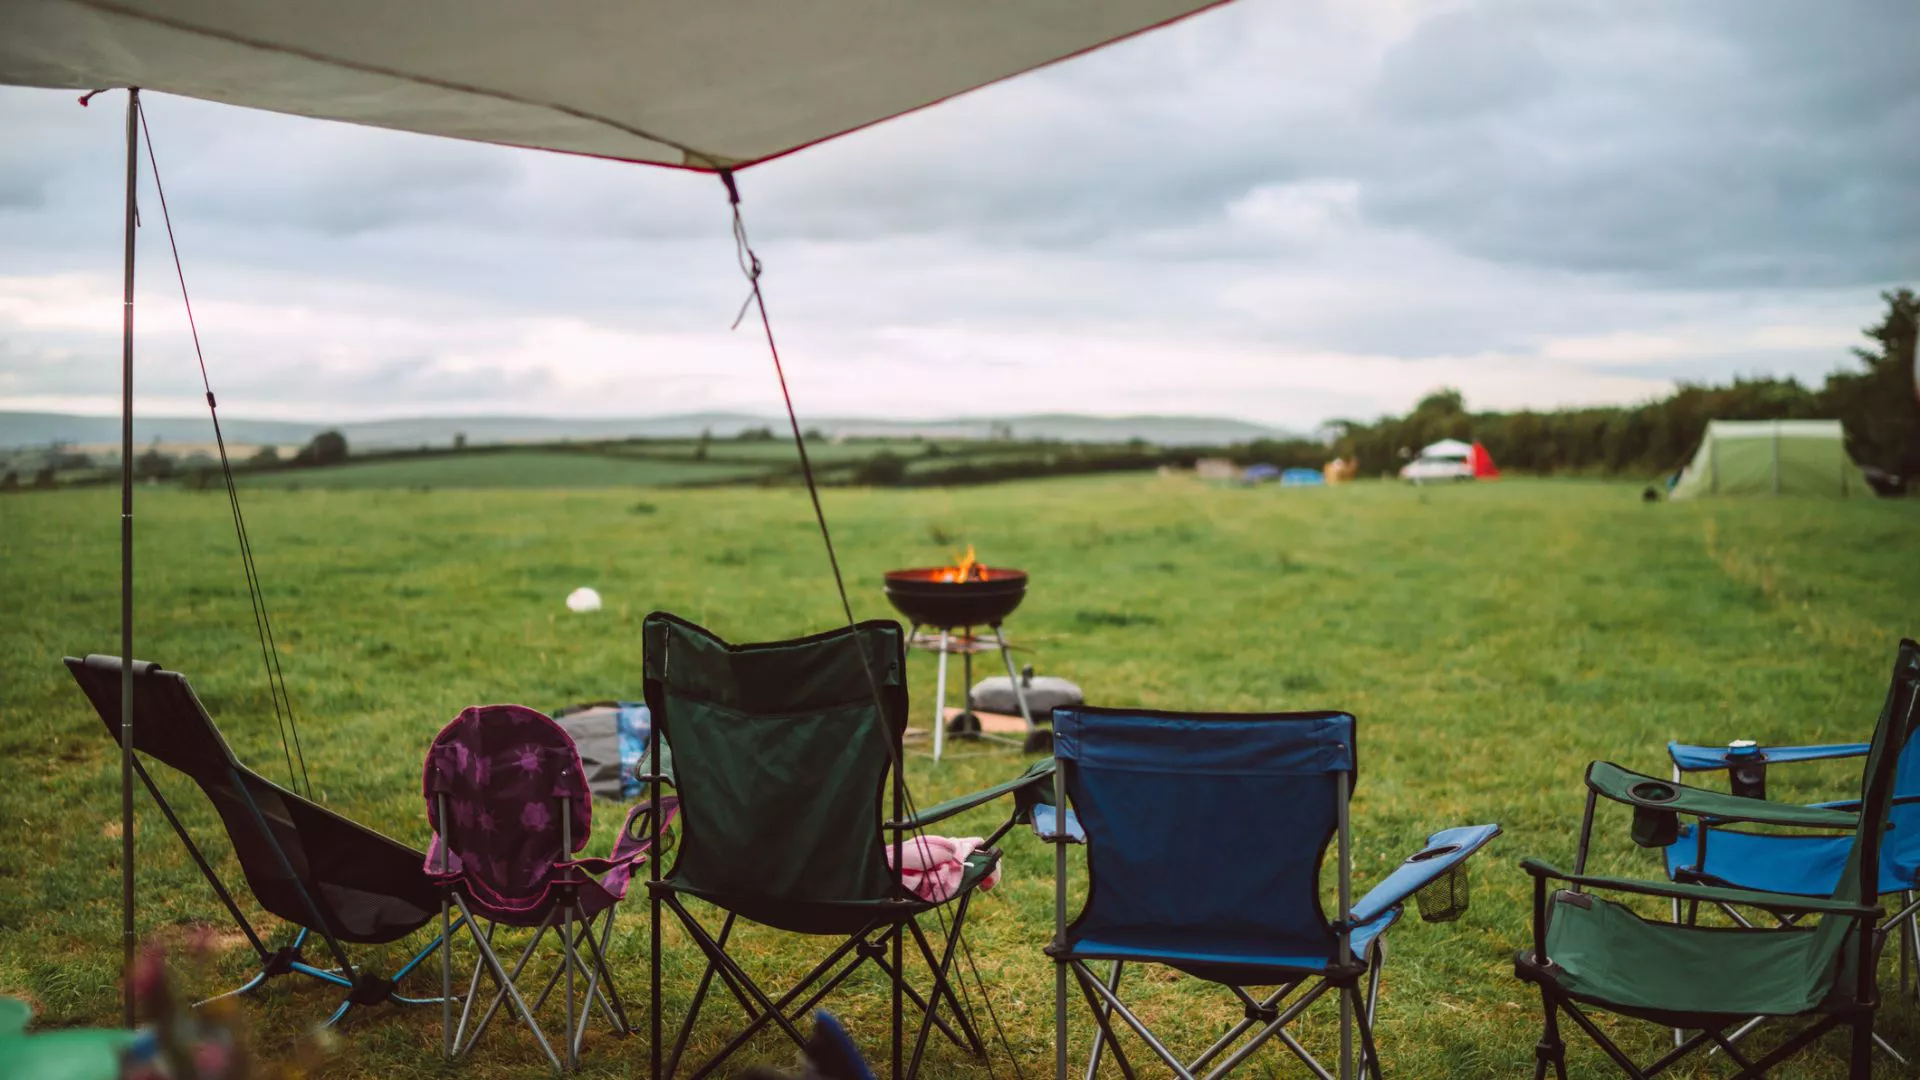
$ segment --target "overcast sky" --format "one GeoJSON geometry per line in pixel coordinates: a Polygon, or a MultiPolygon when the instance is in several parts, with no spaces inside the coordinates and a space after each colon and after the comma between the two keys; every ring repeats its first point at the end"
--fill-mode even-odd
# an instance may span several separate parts
{"type": "MultiPolygon", "coordinates": [[[[1920,5],[1910,0],[1595,0],[1589,3],[1244,0],[1161,31],[750,170],[739,177],[798,406],[804,414],[921,417],[1039,411],[1220,414],[1292,428],[1404,409],[1431,388],[1458,386],[1475,408],[1640,401],[1681,380],[1791,374],[1818,383],[1877,314],[1879,289],[1920,279],[1920,5]]],[[[712,409],[773,413],[779,400],[759,337],[728,328],[744,296],[721,183],[709,176],[448,141],[148,95],[148,115],[223,413],[331,421],[422,414],[650,415],[712,409]]],[[[123,103],[118,93],[80,109],[73,93],[0,89],[0,409],[117,410],[123,103]]],[[[199,407],[199,386],[156,205],[148,194],[140,257],[141,408],[160,414],[199,407]]]]}

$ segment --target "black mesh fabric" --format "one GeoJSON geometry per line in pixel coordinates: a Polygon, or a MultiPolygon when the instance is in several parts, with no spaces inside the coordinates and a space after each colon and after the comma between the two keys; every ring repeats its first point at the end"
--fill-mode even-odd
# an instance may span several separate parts
{"type": "MultiPolygon", "coordinates": [[[[137,660],[134,677],[134,750],[193,779],[218,811],[248,886],[262,907],[281,918],[348,942],[378,944],[403,938],[439,913],[439,896],[423,869],[423,854],[270,782],[239,763],[183,675],[137,660]]],[[[64,660],[117,744],[120,735],[121,663],[118,657],[96,656],[64,660]]]]}

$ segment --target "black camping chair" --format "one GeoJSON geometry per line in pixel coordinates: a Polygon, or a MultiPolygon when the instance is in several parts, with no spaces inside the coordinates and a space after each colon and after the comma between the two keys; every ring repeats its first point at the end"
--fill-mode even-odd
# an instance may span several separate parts
{"type": "MultiPolygon", "coordinates": [[[[654,933],[652,956],[653,1077],[673,1077],[715,976],[748,1016],[748,1023],[689,1078],[705,1078],[769,1024],[805,1048],[800,1018],[868,961],[887,977],[891,992],[891,1073],[894,1080],[915,1075],[934,1027],[961,1049],[984,1057],[984,1045],[953,984],[952,967],[973,896],[998,865],[997,840],[1029,816],[1036,791],[1052,772],[1047,762],[1006,783],[909,814],[904,783],[898,772],[907,708],[903,633],[892,621],[871,621],[791,641],[735,646],[684,620],[655,612],[643,623],[645,694],[653,719],[650,739],[671,742],[682,825],[673,865],[663,874],[655,859],[649,887],[654,933]],[[936,903],[904,887],[899,855],[924,827],[1004,796],[1015,796],[1014,815],[966,859],[961,882],[936,903]],[[760,988],[726,949],[737,920],[840,941],[799,983],[776,998],[760,988]],[[660,934],[663,907],[673,913],[704,956],[706,966],[673,1046],[662,1066],[660,934]],[[911,949],[932,976],[924,996],[908,982],[904,953],[911,949]],[[936,916],[949,930],[938,956],[918,917],[950,907],[936,916]],[[918,1014],[918,1035],[903,1068],[904,998],[918,1014]],[[688,902],[701,901],[726,913],[717,932],[697,920],[688,902]]],[[[657,803],[663,776],[648,776],[657,803]]]]}
{"type": "MultiPolygon", "coordinates": [[[[439,1003],[440,998],[410,998],[395,993],[395,985],[441,947],[440,935],[388,979],[354,966],[343,944],[387,944],[415,932],[440,913],[440,893],[424,871],[425,855],[267,780],[240,764],[182,674],[145,661],[134,661],[134,749],[191,778],[219,813],[250,891],[265,910],[300,928],[286,946],[269,950],[136,756],[134,771],[260,959],[261,970],[241,987],[210,1000],[248,993],[275,976],[297,974],[341,987],[347,996],[325,1023],[338,1022],[352,1006],[395,1001],[411,1004],[439,1003]],[[320,936],[337,968],[325,969],[310,963],[302,952],[311,934],[320,936]]],[[[121,659],[114,656],[92,655],[64,661],[118,744],[121,718],[121,659]]]]}

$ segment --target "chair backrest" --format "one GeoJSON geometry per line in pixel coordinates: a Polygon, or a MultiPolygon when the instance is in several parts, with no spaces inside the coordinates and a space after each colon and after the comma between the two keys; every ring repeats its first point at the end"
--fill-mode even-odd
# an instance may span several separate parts
{"type": "Polygon", "coordinates": [[[523,705],[469,706],[441,730],[430,745],[423,768],[423,793],[435,837],[427,856],[428,871],[444,880],[457,880],[467,895],[495,913],[533,910],[545,902],[561,873],[557,865],[585,847],[591,830],[591,797],[574,743],[564,729],[547,716],[523,705]]]}
{"type": "Polygon", "coordinates": [[[681,797],[681,829],[675,861],[667,876],[676,886],[706,895],[756,903],[825,903],[871,901],[893,897],[896,881],[885,860],[881,833],[883,789],[907,722],[904,637],[897,622],[873,621],[789,641],[735,646],[678,617],[655,612],[644,621],[645,694],[656,729],[673,747],[675,786],[681,797]]]}
{"type": "MultiPolygon", "coordinates": [[[[438,912],[438,896],[421,868],[423,854],[266,780],[239,763],[184,676],[147,661],[134,661],[133,744],[137,752],[191,777],[217,810],[250,890],[264,908],[283,919],[355,943],[386,943],[411,933],[438,912]]],[[[117,744],[120,736],[122,667],[119,657],[94,655],[64,661],[117,744]]]]}
{"type": "Polygon", "coordinates": [[[1324,853],[1340,825],[1343,793],[1349,793],[1356,769],[1355,719],[1345,713],[1199,714],[1076,707],[1054,711],[1055,752],[1070,800],[1088,836],[1088,898],[1071,931],[1074,936],[1110,944],[1249,958],[1285,956],[1335,960],[1338,942],[1321,903],[1319,877],[1324,853]]]}
{"type": "MultiPolygon", "coordinates": [[[[1888,819],[1892,826],[1881,846],[1882,882],[1897,881],[1910,888],[1920,883],[1920,739],[1911,738],[1913,732],[1909,730],[1898,752],[1891,792],[1894,799],[1911,799],[1916,801],[1889,806],[1888,819]]],[[[1908,641],[1901,644],[1902,655],[1919,647],[1908,641]]],[[[1897,708],[1897,704],[1890,702],[1888,707],[1897,708]]]]}
{"type": "Polygon", "coordinates": [[[1887,697],[1878,721],[1862,775],[1858,833],[1834,898],[1871,904],[1879,894],[1879,862],[1882,857],[1882,836],[1897,844],[1885,829],[1893,813],[1892,801],[1898,790],[1898,781],[1920,768],[1914,759],[1914,727],[1920,720],[1920,643],[1903,639],[1898,649],[1887,697]]]}
{"type": "MultiPolygon", "coordinates": [[[[1874,904],[1879,894],[1881,849],[1893,797],[1895,776],[1912,736],[1920,700],[1920,645],[1905,639],[1899,648],[1888,693],[1881,712],[1862,774],[1858,831],[1832,898],[1855,903],[1874,904]]],[[[1877,952],[1869,939],[1852,939],[1859,952],[1848,948],[1849,935],[1858,924],[1852,917],[1825,914],[1812,931],[1817,937],[1810,954],[1823,966],[1822,978],[1836,980],[1837,988],[1852,995],[1872,988],[1871,964],[1862,961],[1877,952]]]]}

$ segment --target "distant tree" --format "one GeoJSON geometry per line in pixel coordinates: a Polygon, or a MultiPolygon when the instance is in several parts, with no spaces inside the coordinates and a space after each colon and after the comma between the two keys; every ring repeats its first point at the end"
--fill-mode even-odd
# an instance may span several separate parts
{"type": "Polygon", "coordinates": [[[66,442],[57,440],[51,443],[45,457],[45,462],[57,470],[76,470],[92,468],[93,463],[89,455],[71,450],[66,442]]]}
{"type": "Polygon", "coordinates": [[[906,478],[907,468],[905,460],[889,451],[882,452],[862,462],[854,471],[854,483],[863,486],[892,486],[900,484],[906,478]]]}
{"type": "Polygon", "coordinates": [[[49,463],[36,471],[32,484],[33,488],[41,490],[50,490],[58,486],[56,469],[49,463]]]}
{"type": "Polygon", "coordinates": [[[328,430],[318,434],[301,450],[295,456],[294,461],[300,465],[319,466],[338,464],[345,461],[349,455],[346,438],[338,431],[328,430]]]}
{"type": "Polygon", "coordinates": [[[12,492],[20,490],[20,479],[17,471],[7,470],[0,478],[0,491],[12,492]]]}
{"type": "Polygon", "coordinates": [[[703,429],[696,443],[693,453],[693,459],[699,461],[707,460],[712,440],[711,428],[703,429]]]}
{"type": "Polygon", "coordinates": [[[826,441],[825,435],[818,427],[808,427],[803,434],[803,440],[808,443],[814,443],[826,441]]]}
{"type": "Polygon", "coordinates": [[[1920,390],[1916,389],[1916,338],[1920,336],[1920,300],[1911,289],[1903,288],[1882,294],[1888,309],[1879,322],[1862,331],[1873,345],[1853,350],[1863,370],[1836,372],[1828,377],[1822,396],[1827,407],[1845,423],[1851,452],[1857,461],[1908,477],[1920,476],[1920,390]]]}
{"type": "Polygon", "coordinates": [[[463,432],[456,432],[453,437],[453,447],[456,451],[465,449],[467,445],[467,435],[463,432]]]}
{"type": "Polygon", "coordinates": [[[764,427],[743,429],[736,436],[737,441],[748,442],[766,442],[771,441],[775,438],[771,427],[764,427]]]}
{"type": "Polygon", "coordinates": [[[277,447],[270,445],[259,447],[249,459],[249,464],[254,467],[269,467],[279,464],[281,459],[277,447]]]}
{"type": "Polygon", "coordinates": [[[143,479],[165,479],[173,474],[176,462],[174,458],[160,450],[157,445],[152,445],[135,459],[135,475],[143,479]]]}

